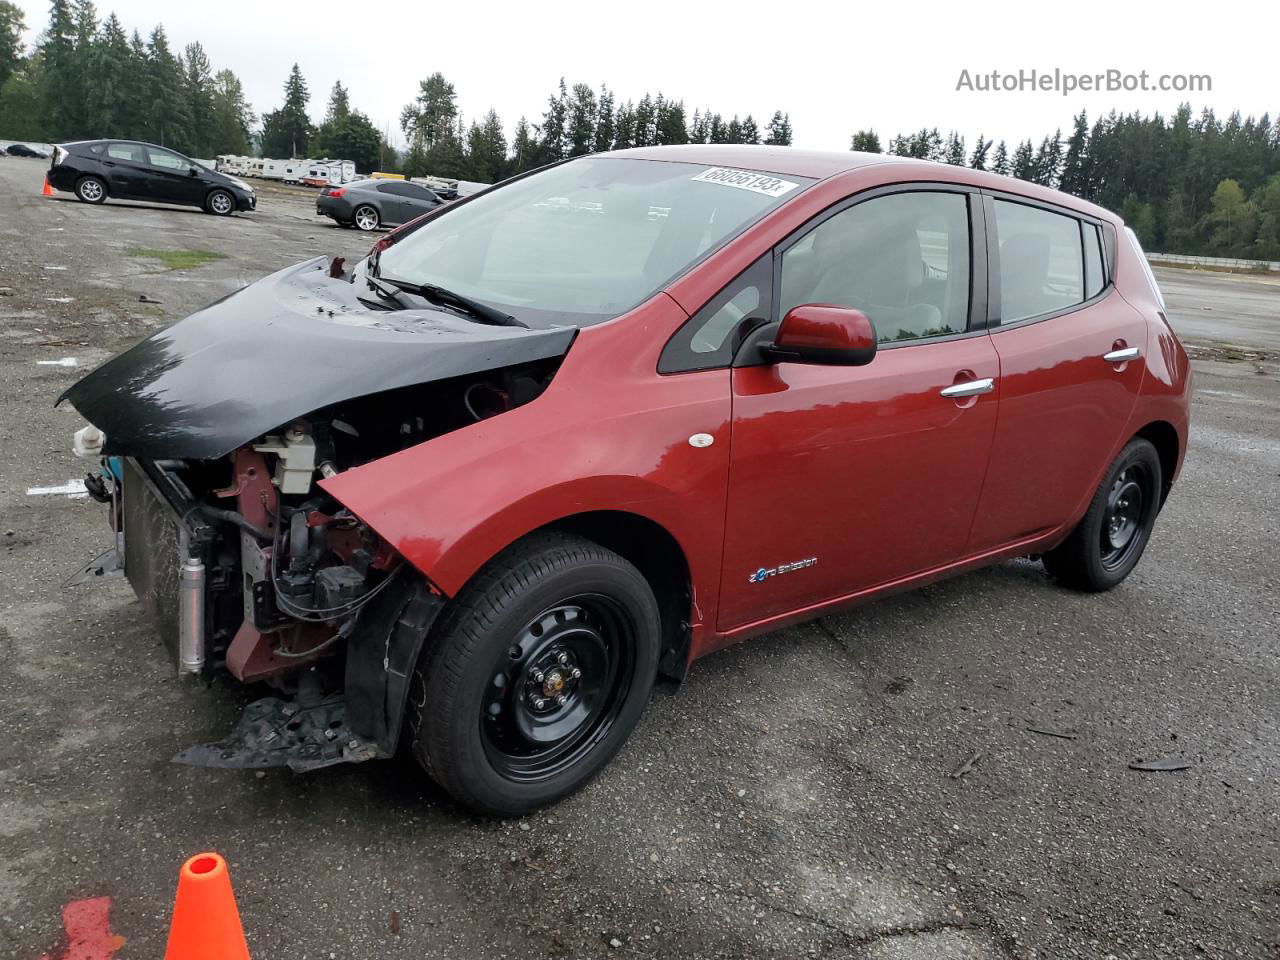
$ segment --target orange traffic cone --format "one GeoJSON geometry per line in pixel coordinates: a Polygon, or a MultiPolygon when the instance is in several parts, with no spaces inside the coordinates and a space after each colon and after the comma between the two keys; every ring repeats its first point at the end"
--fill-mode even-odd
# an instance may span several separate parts
{"type": "Polygon", "coordinates": [[[248,948],[234,898],[226,862],[218,854],[210,852],[195,855],[185,862],[180,871],[165,960],[249,960],[248,948]]]}
{"type": "Polygon", "coordinates": [[[46,177],[44,181],[42,190],[41,192],[42,196],[54,196],[54,191],[46,177]]]}

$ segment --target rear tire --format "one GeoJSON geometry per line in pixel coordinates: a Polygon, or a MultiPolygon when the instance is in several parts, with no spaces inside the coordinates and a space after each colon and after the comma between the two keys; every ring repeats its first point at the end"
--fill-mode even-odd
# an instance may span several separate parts
{"type": "Polygon", "coordinates": [[[533,536],[491,561],[455,599],[429,638],[412,678],[407,725],[412,752],[428,773],[462,805],[484,814],[516,817],[553,802],[584,785],[614,757],[635,727],[650,697],[657,670],[660,642],[660,619],[656,600],[646,580],[630,562],[588,540],[558,533],[533,536]]]}
{"type": "Polygon", "coordinates": [[[1160,458],[1154,446],[1144,438],[1133,438],[1111,465],[1081,521],[1062,544],[1044,555],[1043,562],[1048,573],[1065,586],[1087,592],[1099,592],[1111,589],[1125,579],[1137,564],[1148,542],[1158,514],[1163,483],[1160,458]]]}
{"type": "Polygon", "coordinates": [[[380,216],[376,208],[368,204],[357,207],[354,211],[352,217],[352,224],[363,232],[369,232],[375,230],[380,224],[380,216]]]}
{"type": "Polygon", "coordinates": [[[215,189],[208,194],[205,203],[205,211],[213,215],[227,216],[235,211],[235,199],[227,190],[215,189]]]}
{"type": "Polygon", "coordinates": [[[105,201],[107,194],[105,182],[96,176],[86,176],[79,179],[75,186],[76,196],[83,202],[94,204],[101,204],[105,201]]]}

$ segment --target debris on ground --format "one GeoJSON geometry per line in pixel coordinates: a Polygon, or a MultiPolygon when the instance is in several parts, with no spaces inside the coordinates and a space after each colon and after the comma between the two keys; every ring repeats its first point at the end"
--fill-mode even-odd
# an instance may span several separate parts
{"type": "Polygon", "coordinates": [[[1129,769],[1146,772],[1169,772],[1189,769],[1193,764],[1180,758],[1165,758],[1159,760],[1149,761],[1135,760],[1128,765],[1129,769]]]}
{"type": "Polygon", "coordinates": [[[951,779],[958,779],[971,771],[983,755],[981,751],[974,751],[965,761],[950,774],[951,779]]]}
{"type": "Polygon", "coordinates": [[[138,298],[138,302],[146,304],[153,304],[158,305],[163,303],[163,301],[145,294],[141,294],[138,298]]]}
{"type": "Polygon", "coordinates": [[[1064,739],[1073,740],[1078,738],[1078,734],[1074,732],[1059,729],[1043,725],[1032,725],[1025,728],[1028,732],[1064,739]]]}

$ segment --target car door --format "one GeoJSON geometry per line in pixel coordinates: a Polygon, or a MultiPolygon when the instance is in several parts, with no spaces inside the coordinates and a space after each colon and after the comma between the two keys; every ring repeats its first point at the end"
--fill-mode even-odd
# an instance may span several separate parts
{"type": "Polygon", "coordinates": [[[156,146],[146,147],[149,161],[147,171],[150,198],[172,203],[199,205],[203,203],[208,187],[194,162],[175,152],[156,146]]]}
{"type": "Polygon", "coordinates": [[[1148,328],[1144,319],[1110,284],[1105,224],[1013,195],[989,195],[986,200],[993,281],[989,308],[991,340],[1000,362],[1000,421],[993,448],[987,483],[975,519],[971,545],[974,550],[994,547],[1051,530],[1075,519],[1072,513],[1091,496],[1113,454],[1125,438],[1143,379],[1148,328]]]}
{"type": "Polygon", "coordinates": [[[405,182],[399,185],[402,189],[405,206],[404,223],[412,220],[433,209],[440,204],[440,200],[434,193],[419,185],[405,182]]]}
{"type": "Polygon", "coordinates": [[[144,147],[140,144],[127,142],[112,142],[107,145],[102,161],[103,171],[108,181],[108,188],[111,195],[115,197],[136,199],[145,195],[147,175],[146,170],[148,163],[144,147]]]}
{"type": "Polygon", "coordinates": [[[755,363],[732,369],[732,424],[727,519],[719,627],[726,630],[845,596],[951,562],[962,556],[982,486],[996,422],[998,363],[985,328],[985,244],[969,223],[982,209],[976,192],[940,187],[880,190],[852,202],[783,245],[775,261],[774,321],[801,303],[833,303],[863,310],[877,327],[879,353],[866,367],[755,363]]]}

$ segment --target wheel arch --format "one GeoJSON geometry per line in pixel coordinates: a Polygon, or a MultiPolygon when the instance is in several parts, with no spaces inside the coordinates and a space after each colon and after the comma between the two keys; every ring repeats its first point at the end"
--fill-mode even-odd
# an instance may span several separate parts
{"type": "Polygon", "coordinates": [[[1173,424],[1163,420],[1155,420],[1148,423],[1136,432],[1134,436],[1148,440],[1155,448],[1160,459],[1162,479],[1161,502],[1162,507],[1170,492],[1179,466],[1182,450],[1179,434],[1173,424]]]}

